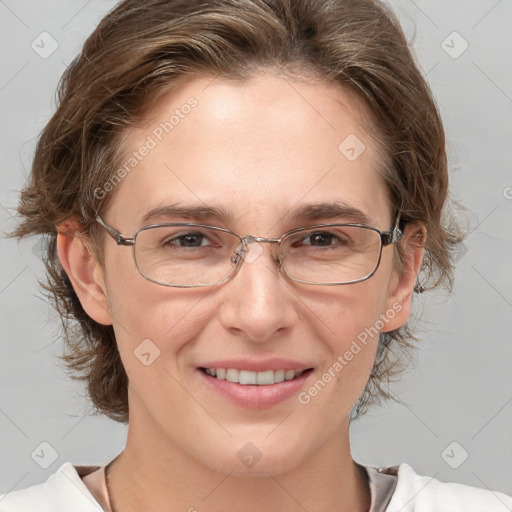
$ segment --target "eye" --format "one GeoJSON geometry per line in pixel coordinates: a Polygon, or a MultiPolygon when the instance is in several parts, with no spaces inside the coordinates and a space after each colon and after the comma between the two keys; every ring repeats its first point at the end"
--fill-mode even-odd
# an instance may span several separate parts
{"type": "Polygon", "coordinates": [[[187,248],[210,247],[217,247],[220,245],[211,242],[206,234],[199,232],[191,232],[178,235],[174,235],[163,240],[161,244],[163,246],[175,246],[187,248]]]}
{"type": "Polygon", "coordinates": [[[301,239],[294,243],[293,242],[293,247],[300,243],[306,246],[315,247],[332,247],[342,245],[347,245],[350,241],[348,237],[341,232],[333,232],[323,230],[325,231],[316,231],[309,233],[306,235],[302,235],[301,239]]]}
{"type": "Polygon", "coordinates": [[[312,233],[306,238],[310,240],[310,245],[315,246],[330,246],[340,239],[334,234],[326,231],[321,231],[323,232],[318,232],[312,233]]]}

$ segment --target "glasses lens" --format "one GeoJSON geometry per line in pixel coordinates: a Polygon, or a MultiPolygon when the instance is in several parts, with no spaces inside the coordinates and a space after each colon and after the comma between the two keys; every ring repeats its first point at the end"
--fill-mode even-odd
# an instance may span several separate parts
{"type": "MultiPolygon", "coordinates": [[[[229,279],[236,266],[233,260],[240,247],[241,241],[237,236],[221,229],[182,225],[162,226],[144,228],[137,233],[134,248],[135,262],[141,274],[148,279],[159,284],[173,286],[205,286],[219,284],[229,279]]],[[[379,263],[381,247],[381,238],[379,233],[373,229],[359,226],[333,225],[301,230],[284,237],[281,244],[280,261],[283,269],[290,278],[305,282],[325,284],[344,284],[365,279],[373,274],[379,263]]]]}
{"type": "Polygon", "coordinates": [[[378,232],[370,228],[353,226],[334,225],[303,230],[289,235],[283,239],[281,251],[281,263],[288,276],[297,280],[315,283],[336,284],[344,284],[364,279],[370,276],[375,270],[379,262],[381,247],[381,238],[378,232]]]}
{"type": "Polygon", "coordinates": [[[140,273],[149,280],[165,285],[186,286],[212,285],[226,280],[236,267],[232,260],[241,242],[237,236],[220,230],[195,226],[175,225],[151,227],[143,229],[137,233],[134,249],[135,260],[140,273]]]}

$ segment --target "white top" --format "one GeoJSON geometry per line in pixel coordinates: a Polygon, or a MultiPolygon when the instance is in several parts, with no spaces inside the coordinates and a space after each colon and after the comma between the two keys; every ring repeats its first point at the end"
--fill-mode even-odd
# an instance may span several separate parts
{"type": "MultiPolygon", "coordinates": [[[[512,512],[512,497],[501,493],[456,483],[444,483],[432,477],[418,475],[408,464],[404,463],[380,469],[372,466],[363,466],[368,473],[371,497],[370,512],[512,512]]],[[[46,482],[0,495],[0,512],[24,512],[28,511],[47,512],[111,512],[108,502],[104,476],[104,466],[75,466],[68,462],[61,465],[56,472],[49,477],[46,482]]]]}

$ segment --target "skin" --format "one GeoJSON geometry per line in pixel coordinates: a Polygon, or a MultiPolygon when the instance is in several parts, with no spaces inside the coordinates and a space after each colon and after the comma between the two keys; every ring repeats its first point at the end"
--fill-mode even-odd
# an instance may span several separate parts
{"type": "MultiPolygon", "coordinates": [[[[154,510],[181,511],[193,508],[215,512],[239,507],[246,511],[367,511],[371,502],[365,472],[351,459],[348,414],[365,387],[375,358],[377,335],[305,406],[294,396],[274,406],[256,411],[231,403],[206,387],[196,368],[200,361],[239,357],[282,357],[309,363],[314,369],[303,389],[308,389],[350,346],[354,338],[391,309],[401,309],[383,328],[388,331],[402,326],[408,319],[413,286],[421,262],[423,227],[409,226],[402,241],[408,256],[400,276],[395,269],[393,246],[384,248],[378,272],[364,282],[343,286],[322,286],[294,283],[276,269],[268,243],[253,263],[244,263],[234,279],[218,287],[184,289],[163,287],[145,280],[137,271],[129,248],[119,247],[106,235],[103,266],[95,261],[70,225],[58,236],[59,257],[87,313],[98,322],[113,325],[120,353],[129,377],[130,420],[126,448],[113,465],[109,475],[116,511],[154,510]],[[160,349],[160,356],[149,366],[142,365],[132,352],[148,337],[160,349]],[[261,459],[251,468],[241,463],[236,453],[250,441],[261,453],[261,459]]],[[[377,153],[368,132],[368,115],[354,95],[338,86],[298,81],[262,72],[243,85],[198,77],[161,99],[141,128],[128,130],[124,146],[127,156],[141,146],[156,126],[194,95],[199,104],[117,186],[103,219],[128,237],[143,225],[142,216],[152,208],[174,202],[223,207],[233,213],[233,223],[208,222],[244,235],[275,237],[305,224],[289,218],[288,212],[297,205],[339,200],[363,211],[377,228],[386,232],[394,221],[385,185],[378,172],[377,153]],[[337,148],[349,134],[354,134],[366,144],[365,152],[350,162],[337,148]]],[[[162,222],[194,221],[162,218],[162,222]]]]}

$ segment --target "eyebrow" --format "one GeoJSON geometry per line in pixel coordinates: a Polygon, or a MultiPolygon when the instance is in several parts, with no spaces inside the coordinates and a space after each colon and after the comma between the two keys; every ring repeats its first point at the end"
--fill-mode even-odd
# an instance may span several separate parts
{"type": "Polygon", "coordinates": [[[358,223],[367,224],[371,224],[369,216],[362,211],[341,201],[334,202],[325,202],[313,204],[300,205],[289,212],[288,216],[294,219],[302,221],[317,221],[322,219],[333,220],[339,219],[348,220],[358,223]]]}
{"type": "MultiPolygon", "coordinates": [[[[327,202],[298,205],[290,210],[285,216],[291,220],[305,222],[309,221],[330,220],[342,219],[357,223],[367,224],[371,224],[370,218],[364,212],[341,201],[327,202]]],[[[145,214],[141,219],[144,224],[160,219],[172,218],[175,217],[197,221],[206,221],[214,220],[223,222],[227,225],[234,224],[235,218],[234,213],[221,207],[216,207],[204,205],[200,205],[196,206],[192,205],[171,204],[164,206],[156,207],[145,214]]]]}
{"type": "Polygon", "coordinates": [[[232,223],[234,220],[234,215],[229,211],[221,207],[213,207],[204,205],[194,206],[190,205],[170,204],[172,205],[161,206],[153,209],[146,213],[142,218],[143,224],[155,220],[155,219],[177,217],[185,219],[202,221],[214,219],[228,223],[232,223]]]}

